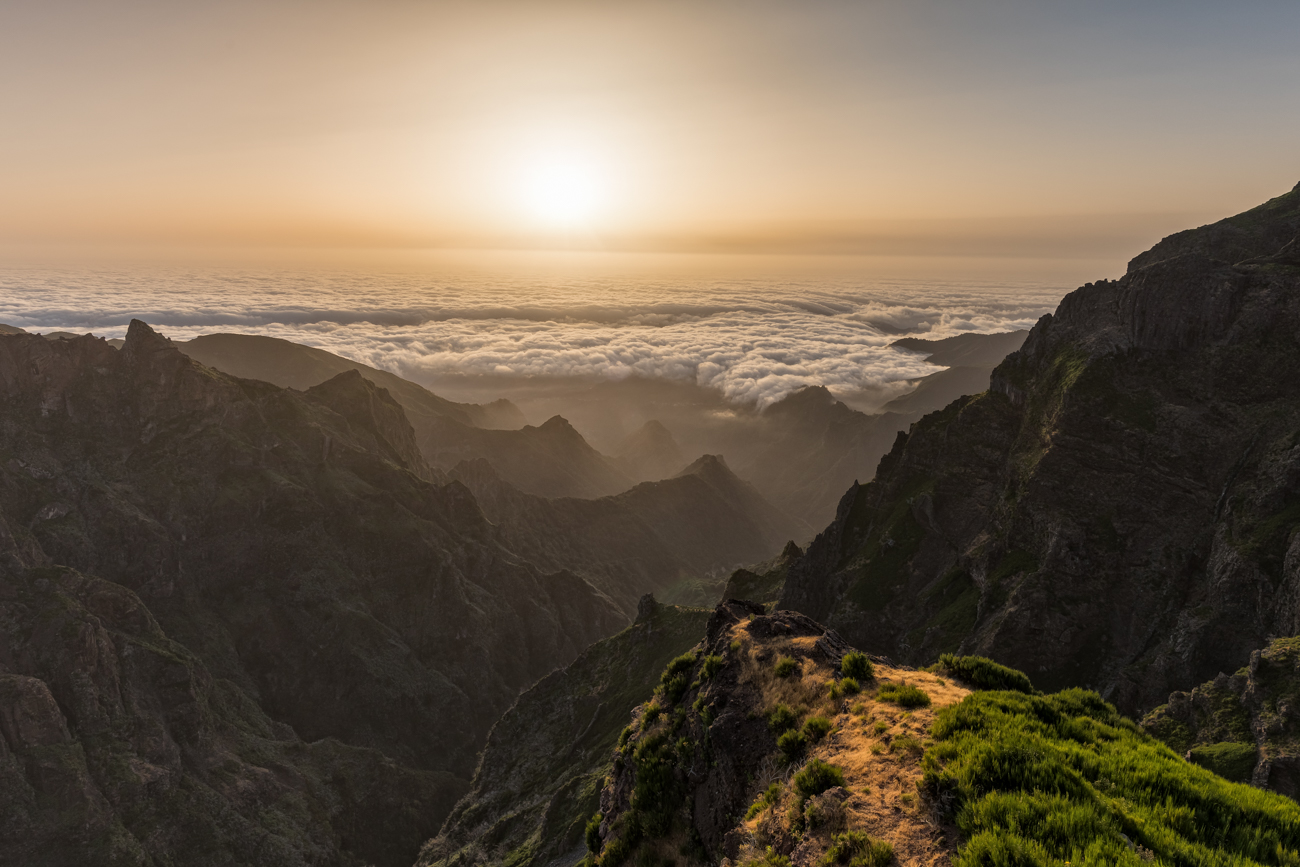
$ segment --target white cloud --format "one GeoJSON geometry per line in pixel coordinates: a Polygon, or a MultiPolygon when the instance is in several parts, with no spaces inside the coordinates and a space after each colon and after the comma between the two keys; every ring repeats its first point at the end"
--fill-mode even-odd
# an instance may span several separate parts
{"type": "Polygon", "coordinates": [[[614,378],[641,376],[688,380],[719,390],[732,401],[766,405],[805,385],[823,385],[838,393],[900,390],[904,381],[936,370],[913,354],[887,348],[903,333],[936,338],[969,331],[992,332],[1028,327],[1053,308],[1067,289],[1039,284],[991,285],[904,281],[856,282],[599,280],[535,281],[479,277],[444,280],[415,276],[155,272],[149,274],[0,271],[0,321],[37,331],[66,330],[121,337],[130,318],[140,318],[177,340],[219,331],[264,334],[312,345],[417,379],[450,374],[614,378]]]}

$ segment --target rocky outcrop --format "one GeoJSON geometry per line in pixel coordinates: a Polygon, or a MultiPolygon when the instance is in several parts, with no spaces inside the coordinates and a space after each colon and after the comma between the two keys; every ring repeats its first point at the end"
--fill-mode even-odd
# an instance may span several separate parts
{"type": "Polygon", "coordinates": [[[424,846],[418,864],[424,865],[572,865],[582,859],[584,827],[599,805],[599,791],[612,766],[613,750],[633,708],[650,697],[665,664],[700,641],[710,611],[661,605],[648,595],[643,597],[636,622],[621,633],[593,645],[569,666],[550,675],[525,691],[493,728],[483,752],[470,793],[458,805],[437,837],[424,846]]]}
{"type": "Polygon", "coordinates": [[[1224,673],[1188,692],[1171,693],[1167,703],[1149,713],[1142,721],[1142,727],[1186,757],[1226,777],[1300,799],[1300,637],[1272,640],[1267,647],[1251,653],[1248,664],[1230,676],[1224,673]]]}
{"type": "MultiPolygon", "coordinates": [[[[572,573],[546,574],[503,548],[464,485],[430,481],[392,397],[359,377],[347,374],[308,395],[225,375],[190,360],[142,322],[133,322],[120,352],[92,336],[52,342],[30,335],[0,335],[0,540],[16,568],[68,567],[134,594],[159,628],[241,707],[246,705],[306,743],[331,737],[350,747],[374,750],[400,772],[389,781],[399,789],[401,772],[467,780],[486,731],[519,691],[627,621],[608,598],[572,573]]],[[[5,633],[0,672],[45,679],[62,708],[59,689],[40,672],[15,665],[31,638],[19,624],[5,633]]],[[[463,782],[439,788],[416,836],[425,836],[463,782]]],[[[71,738],[83,738],[82,722],[64,709],[71,738]]],[[[3,615],[20,624],[11,598],[0,597],[3,615]]],[[[157,713],[171,713],[167,692],[158,699],[157,713]]],[[[360,822],[349,833],[370,834],[360,822]]]]}
{"type": "Polygon", "coordinates": [[[1042,687],[1091,686],[1128,711],[1152,706],[1179,686],[1204,681],[1274,635],[1299,632],[1300,557],[1294,530],[1300,522],[1300,441],[1300,272],[1286,257],[1300,218],[1299,189],[1244,214],[1170,239],[1134,260],[1123,279],[1085,285],[1036,325],[1021,349],[996,368],[988,392],[957,401],[902,433],[869,484],[849,489],[834,520],[788,575],[781,604],[823,619],[858,645],[920,663],[957,648],[993,657],[1028,672],[1042,687]]]}

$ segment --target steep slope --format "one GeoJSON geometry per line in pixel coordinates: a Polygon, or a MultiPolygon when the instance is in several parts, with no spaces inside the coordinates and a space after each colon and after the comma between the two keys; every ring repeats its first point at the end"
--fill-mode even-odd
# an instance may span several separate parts
{"type": "Polygon", "coordinates": [[[345,372],[355,371],[384,389],[404,408],[413,426],[417,429],[437,419],[449,419],[472,427],[514,429],[527,423],[517,408],[507,400],[500,400],[484,405],[455,403],[438,396],[419,385],[389,372],[371,367],[317,348],[261,335],[217,333],[174,343],[182,352],[207,366],[240,378],[262,380],[282,387],[305,390],[345,372]]]}
{"type": "Polygon", "coordinates": [[[133,322],[123,350],[91,337],[54,341],[26,335],[0,336],[0,506],[14,547],[35,565],[64,565],[128,589],[138,596],[165,634],[277,723],[286,724],[306,742],[331,736],[353,746],[375,748],[403,766],[467,777],[488,726],[526,686],[626,622],[608,598],[572,574],[546,575],[501,547],[468,491],[458,483],[441,484],[413,448],[414,436],[389,394],[352,373],[301,394],[256,381],[235,379],[192,361],[141,322],[133,322]]]}
{"type": "Polygon", "coordinates": [[[1068,295],[993,374],[991,389],[927,416],[899,437],[870,484],[849,489],[833,522],[789,573],[781,604],[822,619],[864,647],[921,662],[952,648],[985,654],[1024,669],[1046,687],[1091,685],[1126,710],[1150,707],[1181,686],[1206,680],[1263,644],[1268,634],[1296,634],[1300,555],[1294,531],[1300,520],[1300,341],[1300,270],[1277,240],[1300,232],[1300,188],[1247,213],[1165,242],[1135,260],[1122,280],[1089,284],[1068,295]]]}
{"type": "Polygon", "coordinates": [[[138,596],[125,587],[64,568],[29,565],[0,518],[0,800],[0,863],[32,865],[103,864],[405,864],[466,784],[449,774],[402,767],[376,750],[349,746],[331,738],[305,744],[289,726],[273,721],[231,681],[214,677],[193,652],[167,637],[138,596]]]}
{"type": "Polygon", "coordinates": [[[650,698],[664,665],[699,642],[711,611],[658,605],[651,596],[642,599],[636,621],[621,633],[594,644],[565,669],[554,672],[523,693],[491,731],[469,794],[456,808],[437,837],[421,850],[419,865],[470,865],[508,863],[516,865],[571,865],[580,861],[585,850],[583,827],[598,806],[600,789],[612,766],[613,749],[635,706],[650,698]]]}
{"type": "Polygon", "coordinates": [[[599,810],[587,827],[588,865],[718,864],[752,867],[885,867],[890,864],[942,865],[1178,864],[1288,865],[1300,858],[1300,804],[1231,782],[1183,760],[1094,694],[1076,688],[1046,696],[1035,691],[1026,675],[982,658],[945,656],[933,669],[919,671],[868,658],[805,616],[733,601],[717,607],[702,644],[666,665],[654,698],[634,712],[632,723],[620,737],[599,810]]]}
{"type": "Polygon", "coordinates": [[[1174,692],[1166,704],[1149,713],[1142,721],[1143,728],[1192,760],[1226,777],[1300,799],[1300,727],[1295,718],[1300,687],[1300,638],[1273,639],[1266,648],[1251,653],[1248,664],[1231,676],[1223,674],[1189,692],[1174,692]]]}
{"type": "Polygon", "coordinates": [[[565,498],[550,499],[523,493],[498,476],[486,461],[463,462],[450,473],[469,488],[489,519],[498,525],[503,543],[529,560],[549,569],[566,569],[586,576],[631,615],[641,593],[664,589],[681,580],[746,565],[771,557],[791,538],[811,535],[809,527],[777,511],[714,456],[707,456],[668,480],[643,483],[617,495],[595,499],[565,498]]]}

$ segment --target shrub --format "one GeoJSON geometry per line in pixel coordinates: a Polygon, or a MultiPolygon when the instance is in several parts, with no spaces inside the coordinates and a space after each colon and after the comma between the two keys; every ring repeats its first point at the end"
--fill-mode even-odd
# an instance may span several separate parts
{"type": "Polygon", "coordinates": [[[852,695],[857,694],[862,690],[857,679],[850,677],[844,677],[840,682],[839,686],[846,695],[852,695]]]}
{"type": "Polygon", "coordinates": [[[867,655],[855,650],[845,654],[840,663],[840,671],[846,677],[859,681],[872,679],[874,672],[874,667],[867,655]]]}
{"type": "Polygon", "coordinates": [[[814,758],[793,776],[793,786],[801,808],[803,802],[810,797],[821,794],[831,788],[838,786],[843,787],[845,783],[842,770],[819,759],[814,758]]]}
{"type": "Polygon", "coordinates": [[[771,846],[768,846],[764,854],[761,858],[753,859],[744,863],[743,867],[790,867],[790,859],[775,852],[771,846]]]}
{"type": "Polygon", "coordinates": [[[835,836],[819,863],[823,867],[832,867],[832,865],[848,865],[848,867],[886,867],[893,859],[893,850],[889,843],[872,841],[865,833],[850,831],[835,836]]]}
{"type": "Polygon", "coordinates": [[[738,639],[731,641],[729,646],[730,650],[734,653],[739,652],[743,646],[742,642],[738,639]]]}
{"type": "Polygon", "coordinates": [[[1215,744],[1195,746],[1190,751],[1191,761],[1227,779],[1237,782],[1250,782],[1257,763],[1258,756],[1255,744],[1224,742],[1215,744]]]}
{"type": "Polygon", "coordinates": [[[834,728],[831,722],[826,716],[816,716],[808,719],[803,725],[802,731],[809,741],[815,743],[819,741],[834,728]]]}
{"type": "Polygon", "coordinates": [[[597,812],[588,822],[585,827],[585,840],[588,851],[592,853],[599,853],[601,846],[601,838],[599,832],[602,819],[601,813],[597,812]]]}
{"type": "Polygon", "coordinates": [[[776,676],[784,678],[792,675],[798,667],[796,660],[790,657],[780,657],[775,664],[774,669],[776,676]]]}
{"type": "Polygon", "coordinates": [[[701,669],[700,676],[702,680],[707,680],[712,678],[723,666],[725,661],[722,656],[712,654],[705,657],[701,669]]]}
{"type": "Polygon", "coordinates": [[[642,717],[643,729],[651,724],[663,713],[663,709],[655,700],[646,705],[642,717]]]}
{"type": "Polygon", "coordinates": [[[793,762],[801,758],[808,744],[808,739],[801,731],[793,730],[787,731],[777,739],[777,746],[786,761],[793,762]]]}
{"type": "Polygon", "coordinates": [[[902,684],[886,683],[877,692],[876,699],[897,704],[903,707],[913,707],[928,706],[932,703],[930,697],[922,690],[910,684],[902,684]]]}
{"type": "Polygon", "coordinates": [[[768,724],[773,733],[778,735],[795,727],[798,722],[798,715],[785,704],[778,704],[767,715],[768,724]]]}
{"type": "Polygon", "coordinates": [[[956,678],[978,689],[987,690],[1008,690],[1031,694],[1035,692],[1029,677],[1019,671],[997,663],[987,658],[975,656],[958,656],[948,653],[940,656],[939,666],[947,670],[956,678]]]}
{"type": "Polygon", "coordinates": [[[873,730],[877,735],[882,734],[888,730],[889,726],[885,721],[877,720],[873,726],[873,730]]]}
{"type": "Polygon", "coordinates": [[[766,809],[778,801],[783,789],[783,784],[779,782],[775,782],[770,785],[766,791],[755,800],[746,813],[745,820],[749,821],[766,809]]]}
{"type": "Polygon", "coordinates": [[[669,662],[661,676],[661,682],[666,682],[673,677],[687,673],[693,668],[697,658],[694,653],[688,652],[675,658],[669,662]]]}
{"type": "Polygon", "coordinates": [[[1227,781],[1187,761],[1138,729],[1094,693],[1073,688],[1047,697],[1011,691],[981,691],[937,712],[933,729],[935,744],[923,759],[925,789],[954,810],[966,842],[958,860],[965,865],[1054,864],[1136,864],[1150,851],[1155,864],[1286,865],[1300,862],[1300,804],[1278,795],[1227,781]]]}
{"type": "Polygon", "coordinates": [[[627,744],[634,732],[632,726],[627,726],[621,731],[618,742],[618,746],[621,750],[627,744]]]}
{"type": "Polygon", "coordinates": [[[908,736],[900,736],[892,740],[890,747],[891,751],[896,752],[906,752],[916,755],[920,755],[924,750],[922,743],[916,738],[908,736]]]}
{"type": "Polygon", "coordinates": [[[689,686],[688,676],[679,674],[662,683],[661,688],[663,697],[671,704],[677,704],[686,692],[689,686]]]}

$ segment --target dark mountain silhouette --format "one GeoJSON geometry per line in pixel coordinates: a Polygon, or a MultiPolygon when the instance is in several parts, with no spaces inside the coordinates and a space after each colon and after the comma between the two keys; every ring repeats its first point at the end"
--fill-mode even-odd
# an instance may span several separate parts
{"type": "Polygon", "coordinates": [[[278,863],[409,863],[415,839],[428,836],[468,778],[489,726],[523,688],[627,621],[608,597],[569,572],[548,574],[503,548],[468,490],[425,464],[402,410],[387,391],[351,371],[303,393],[229,376],[199,364],[137,320],[120,351],[91,336],[60,340],[15,333],[0,337],[0,675],[8,680],[0,785],[20,810],[3,813],[0,847],[6,861],[56,863],[151,859],[187,863],[260,860],[255,851],[278,863]]]}
{"type": "Polygon", "coordinates": [[[989,391],[957,401],[902,433],[868,485],[851,487],[834,521],[790,570],[780,605],[818,617],[865,647],[923,662],[946,650],[976,651],[1029,671],[1040,686],[1092,685],[1127,710],[1149,707],[1169,693],[1234,668],[1271,635],[1296,634],[1300,458],[1295,432],[1300,428],[1300,279],[1292,244],[1300,230],[1299,188],[1244,214],[1172,237],[1134,259],[1123,279],[1089,284],[1071,293],[994,372],[989,391]]]}

